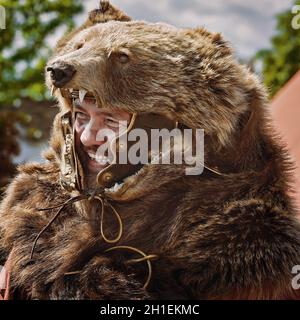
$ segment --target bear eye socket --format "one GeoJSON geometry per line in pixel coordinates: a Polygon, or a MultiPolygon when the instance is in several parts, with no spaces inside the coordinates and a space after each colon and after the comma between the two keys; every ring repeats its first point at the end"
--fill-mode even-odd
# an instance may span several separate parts
{"type": "Polygon", "coordinates": [[[119,53],[118,58],[119,62],[123,64],[128,63],[129,61],[129,56],[125,53],[119,53]]]}
{"type": "Polygon", "coordinates": [[[85,41],[81,41],[81,42],[76,44],[75,46],[76,50],[77,50],[81,49],[84,45],[85,41]]]}
{"type": "Polygon", "coordinates": [[[108,55],[109,59],[110,57],[114,60],[122,64],[127,64],[130,60],[131,54],[129,50],[125,48],[120,48],[122,49],[115,49],[111,51],[108,55]]]}

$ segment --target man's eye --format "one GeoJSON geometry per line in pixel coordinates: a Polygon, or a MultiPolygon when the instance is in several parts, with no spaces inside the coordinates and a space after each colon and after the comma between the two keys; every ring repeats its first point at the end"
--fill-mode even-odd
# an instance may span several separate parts
{"type": "Polygon", "coordinates": [[[119,126],[119,121],[115,119],[110,117],[106,117],[105,121],[107,125],[112,126],[110,127],[118,128],[119,126]]]}
{"type": "Polygon", "coordinates": [[[83,120],[85,120],[89,117],[84,113],[80,112],[76,112],[76,118],[83,120]]]}

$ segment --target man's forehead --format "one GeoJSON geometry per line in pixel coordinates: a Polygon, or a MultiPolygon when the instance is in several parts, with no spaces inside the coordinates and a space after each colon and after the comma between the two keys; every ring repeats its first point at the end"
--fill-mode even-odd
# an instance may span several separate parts
{"type": "Polygon", "coordinates": [[[92,112],[98,115],[102,115],[119,116],[126,115],[129,114],[125,111],[117,109],[99,108],[97,106],[93,105],[76,105],[75,103],[75,109],[87,112],[92,112]]]}

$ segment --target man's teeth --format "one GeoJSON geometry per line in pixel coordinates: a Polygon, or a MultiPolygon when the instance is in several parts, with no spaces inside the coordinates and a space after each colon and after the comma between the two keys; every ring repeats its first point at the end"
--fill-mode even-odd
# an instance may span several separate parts
{"type": "Polygon", "coordinates": [[[94,160],[100,164],[107,164],[109,162],[109,158],[105,156],[94,154],[96,153],[88,153],[88,156],[93,160],[94,160]]]}
{"type": "Polygon", "coordinates": [[[79,99],[81,103],[84,101],[85,96],[87,93],[87,91],[83,89],[80,89],[79,92],[79,99]]]}
{"type": "Polygon", "coordinates": [[[90,158],[95,159],[96,157],[97,156],[93,153],[88,153],[88,154],[90,158]]]}

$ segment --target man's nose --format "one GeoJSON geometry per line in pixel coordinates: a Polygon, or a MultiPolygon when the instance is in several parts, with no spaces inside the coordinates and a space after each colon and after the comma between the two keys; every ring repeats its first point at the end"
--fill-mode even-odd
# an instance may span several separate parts
{"type": "Polygon", "coordinates": [[[64,62],[56,62],[51,65],[49,65],[46,69],[47,72],[50,72],[50,75],[52,83],[57,87],[62,87],[72,79],[76,71],[74,67],[71,65],[64,62]]]}
{"type": "Polygon", "coordinates": [[[94,129],[89,126],[87,126],[83,131],[80,137],[80,139],[83,145],[87,147],[93,146],[93,145],[97,144],[96,138],[97,134],[97,130],[94,129]]]}
{"type": "Polygon", "coordinates": [[[105,137],[107,133],[104,126],[103,119],[90,119],[89,123],[85,126],[80,136],[80,139],[83,145],[88,146],[99,145],[103,144],[106,140],[106,137],[105,137]]]}

